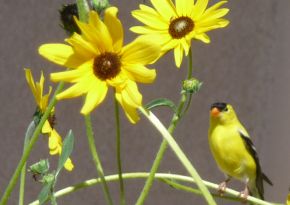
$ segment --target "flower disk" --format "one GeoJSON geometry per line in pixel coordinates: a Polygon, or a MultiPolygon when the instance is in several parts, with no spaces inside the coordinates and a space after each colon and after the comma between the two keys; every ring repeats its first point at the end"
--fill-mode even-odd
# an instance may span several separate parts
{"type": "Polygon", "coordinates": [[[98,56],[94,59],[94,66],[93,64],[94,73],[99,79],[104,80],[111,79],[115,77],[120,73],[121,69],[120,70],[121,65],[120,58],[116,54],[108,52],[106,52],[98,56]]]}
{"type": "Polygon", "coordinates": [[[191,18],[185,17],[180,17],[171,21],[169,27],[169,34],[173,37],[171,38],[179,39],[184,37],[194,29],[194,23],[191,18]]]}
{"type": "Polygon", "coordinates": [[[209,43],[210,39],[206,33],[206,32],[214,29],[226,27],[230,22],[222,17],[228,13],[229,9],[220,7],[228,1],[220,1],[207,9],[208,4],[208,0],[175,0],[175,6],[171,0],[150,0],[154,8],[149,7],[141,4],[138,10],[133,11],[132,14],[136,19],[145,24],[144,26],[135,26],[130,28],[130,30],[141,35],[146,39],[160,43],[162,49],[162,53],[165,53],[172,49],[174,50],[174,54],[176,66],[179,68],[182,62],[183,54],[187,55],[191,44],[191,39],[195,39],[200,40],[205,43],[209,43]]]}
{"type": "Polygon", "coordinates": [[[144,41],[140,37],[127,45],[123,46],[123,28],[121,23],[117,16],[118,9],[115,7],[110,7],[104,11],[104,21],[102,21],[96,12],[90,10],[89,15],[88,23],[81,22],[75,17],[75,21],[79,28],[81,34],[75,33],[65,41],[70,45],[62,44],[45,44],[39,47],[39,54],[52,62],[71,69],[72,70],[51,74],[51,80],[55,82],[62,81],[75,84],[57,95],[58,100],[86,95],[85,101],[80,113],[87,115],[102,102],[106,96],[109,87],[113,87],[115,91],[115,97],[125,111],[125,113],[131,123],[136,123],[139,118],[136,109],[142,105],[142,96],[139,92],[136,82],[145,83],[152,83],[156,76],[155,70],[148,69],[145,65],[153,63],[160,56],[161,50],[159,46],[151,41],[144,41]]]}

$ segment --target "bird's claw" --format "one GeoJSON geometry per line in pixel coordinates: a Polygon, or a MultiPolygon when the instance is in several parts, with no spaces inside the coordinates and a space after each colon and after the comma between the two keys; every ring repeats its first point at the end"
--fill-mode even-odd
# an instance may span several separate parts
{"type": "Polygon", "coordinates": [[[225,192],[227,187],[227,183],[225,181],[221,183],[220,183],[218,187],[218,191],[220,195],[223,195],[225,192]]]}
{"type": "Polygon", "coordinates": [[[249,197],[249,192],[247,188],[245,190],[240,192],[240,195],[239,195],[242,200],[243,203],[246,203],[247,201],[248,195],[249,197]]]}

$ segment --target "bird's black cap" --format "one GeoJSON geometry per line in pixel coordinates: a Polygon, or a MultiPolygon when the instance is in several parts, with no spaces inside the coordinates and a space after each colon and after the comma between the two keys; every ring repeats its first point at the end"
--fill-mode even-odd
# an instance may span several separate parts
{"type": "Polygon", "coordinates": [[[217,103],[213,103],[211,106],[211,109],[216,108],[220,111],[222,111],[226,109],[227,103],[221,102],[215,102],[217,103]]]}

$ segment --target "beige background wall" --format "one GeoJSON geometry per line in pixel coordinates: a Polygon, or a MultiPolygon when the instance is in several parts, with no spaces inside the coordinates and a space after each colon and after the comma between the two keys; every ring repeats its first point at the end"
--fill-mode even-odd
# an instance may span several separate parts
{"type": "MultiPolygon", "coordinates": [[[[208,120],[208,111],[210,104],[216,101],[224,101],[232,103],[250,133],[257,148],[264,171],[274,181],[275,187],[266,187],[266,198],[275,201],[284,201],[290,182],[290,96],[289,92],[290,80],[290,2],[286,0],[232,0],[226,5],[232,10],[227,17],[232,22],[228,28],[211,32],[212,43],[208,45],[193,41],[194,75],[205,83],[201,91],[193,99],[191,109],[181,122],[176,131],[176,139],[204,179],[218,183],[223,180],[223,176],[216,167],[208,148],[207,136],[208,120]]],[[[58,25],[58,10],[62,3],[72,1],[30,0],[22,1],[18,0],[6,1],[0,0],[0,97],[1,101],[0,128],[0,194],[7,184],[22,152],[23,136],[35,108],[33,98],[26,84],[23,67],[31,67],[36,77],[42,68],[47,75],[53,71],[60,71],[60,68],[42,59],[37,53],[37,49],[40,44],[50,42],[63,42],[64,33],[58,25]]],[[[83,119],[79,112],[83,100],[79,99],[63,101],[57,105],[57,130],[63,135],[72,127],[76,137],[76,144],[72,155],[75,165],[75,169],[72,173],[64,172],[57,186],[58,189],[96,176],[89,152],[85,134],[83,119]]],[[[136,126],[131,125],[124,117],[122,112],[122,154],[124,171],[148,171],[162,139],[146,120],[142,119],[136,126]]],[[[96,142],[106,174],[116,173],[115,144],[112,91],[104,103],[92,114],[95,126],[96,142]]],[[[177,70],[174,66],[171,52],[155,64],[158,76],[155,84],[141,87],[145,103],[159,97],[168,97],[175,101],[178,99],[181,79],[186,75],[185,62],[182,69],[177,70]]],[[[177,191],[157,181],[145,205],[205,204],[201,198],[190,194],[177,191]]],[[[80,205],[105,204],[101,188],[98,186],[77,192],[58,200],[59,204],[80,205]]],[[[119,17],[125,24],[126,43],[130,41],[136,36],[127,30],[138,23],[128,13],[137,8],[140,1],[126,0],[120,1],[114,0],[112,4],[120,7],[119,17]]],[[[166,172],[187,174],[172,152],[169,149],[159,171],[166,172]]],[[[143,185],[143,180],[125,181],[128,204],[134,203],[143,185]]],[[[29,164],[48,156],[47,139],[44,135],[39,141],[31,156],[29,164]]],[[[28,177],[26,203],[35,199],[41,186],[28,177]]],[[[167,124],[171,115],[169,109],[161,109],[155,113],[167,124]]],[[[118,184],[112,183],[110,187],[116,199],[118,199],[118,184]]],[[[16,189],[8,204],[17,204],[18,194],[16,189]]],[[[240,183],[232,183],[234,189],[241,189],[240,183]]],[[[50,161],[56,161],[56,157],[50,157],[50,161]]],[[[218,204],[233,204],[223,202],[218,204]]]]}

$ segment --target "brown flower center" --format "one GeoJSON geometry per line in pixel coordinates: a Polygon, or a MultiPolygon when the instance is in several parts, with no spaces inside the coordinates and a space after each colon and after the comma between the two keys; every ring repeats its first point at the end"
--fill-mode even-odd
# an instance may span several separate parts
{"type": "Polygon", "coordinates": [[[109,52],[106,52],[101,54],[94,59],[94,63],[93,66],[94,73],[99,79],[104,80],[110,79],[116,77],[119,73],[121,70],[121,63],[120,58],[117,54],[109,52]]]}
{"type": "Polygon", "coordinates": [[[192,31],[194,28],[194,23],[192,19],[188,17],[184,16],[182,16],[175,19],[174,19],[170,22],[169,29],[169,33],[172,37],[173,38],[178,39],[182,38],[192,31]]]}

